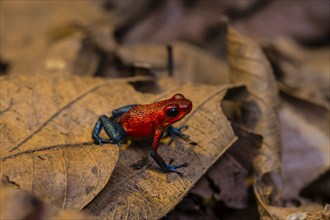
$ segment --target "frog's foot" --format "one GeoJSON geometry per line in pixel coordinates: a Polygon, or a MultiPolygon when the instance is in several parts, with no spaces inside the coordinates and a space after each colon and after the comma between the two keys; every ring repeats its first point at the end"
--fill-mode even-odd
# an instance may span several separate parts
{"type": "Polygon", "coordinates": [[[166,173],[171,172],[177,173],[178,175],[182,177],[183,175],[184,174],[178,171],[177,170],[177,169],[182,167],[186,167],[190,164],[186,163],[185,163],[178,165],[171,165],[173,161],[172,159],[169,164],[166,163],[157,152],[157,151],[152,150],[150,153],[151,156],[155,161],[158,165],[161,171],[166,173]]]}
{"type": "Polygon", "coordinates": [[[114,142],[112,140],[108,139],[104,139],[99,137],[93,136],[93,139],[95,144],[99,144],[100,145],[109,143],[113,144],[114,142]]]}
{"type": "Polygon", "coordinates": [[[104,144],[109,144],[107,143],[112,144],[116,144],[120,147],[123,145],[120,143],[116,143],[112,140],[108,139],[104,139],[99,137],[93,137],[94,141],[95,144],[99,144],[101,146],[104,144]]]}
{"type": "Polygon", "coordinates": [[[184,167],[186,167],[190,165],[187,163],[182,163],[184,164],[176,165],[166,164],[166,167],[162,168],[162,171],[165,172],[172,172],[176,173],[180,176],[182,177],[183,175],[183,173],[176,170],[179,168],[184,167]]]}
{"type": "Polygon", "coordinates": [[[187,130],[188,128],[188,126],[186,125],[184,125],[177,128],[172,126],[169,126],[166,132],[166,135],[164,136],[171,136],[172,140],[176,137],[177,137],[181,138],[185,140],[189,140],[190,136],[185,134],[184,134],[182,130],[187,130]]]}

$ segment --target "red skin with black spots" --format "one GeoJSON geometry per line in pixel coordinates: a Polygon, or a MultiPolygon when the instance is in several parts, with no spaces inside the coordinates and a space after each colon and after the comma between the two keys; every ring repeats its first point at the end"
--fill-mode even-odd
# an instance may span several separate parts
{"type": "Polygon", "coordinates": [[[153,143],[153,147],[156,152],[163,133],[165,132],[170,125],[182,119],[186,115],[190,113],[192,108],[192,102],[184,97],[182,94],[176,94],[170,99],[161,101],[151,104],[141,105],[137,105],[115,120],[120,123],[126,132],[128,137],[132,139],[144,139],[149,137],[154,136],[153,143]],[[169,117],[166,113],[170,108],[175,108],[179,110],[178,116],[173,117],[169,117]]]}

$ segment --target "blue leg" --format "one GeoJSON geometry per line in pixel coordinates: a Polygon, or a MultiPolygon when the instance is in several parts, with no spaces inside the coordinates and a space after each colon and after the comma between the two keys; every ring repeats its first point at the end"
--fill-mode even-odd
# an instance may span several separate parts
{"type": "Polygon", "coordinates": [[[167,164],[157,152],[159,144],[160,139],[162,135],[162,133],[161,132],[156,130],[155,134],[154,135],[152,146],[153,147],[151,151],[150,150],[150,155],[158,165],[163,172],[174,172],[180,175],[181,176],[183,176],[183,174],[175,169],[182,167],[186,167],[190,164],[186,163],[179,165],[173,165],[167,164]]]}
{"type": "Polygon", "coordinates": [[[137,105],[135,104],[131,105],[129,105],[116,109],[112,111],[112,117],[110,118],[114,119],[118,117],[127,112],[135,106],[137,105]]]}
{"type": "Polygon", "coordinates": [[[173,139],[172,140],[177,137],[181,138],[185,140],[189,140],[190,136],[183,133],[181,130],[185,130],[189,127],[186,125],[184,125],[178,128],[171,126],[169,126],[166,132],[165,137],[169,136],[173,139]]]}
{"type": "Polygon", "coordinates": [[[119,123],[117,123],[113,120],[119,117],[128,111],[136,105],[128,105],[123,107],[116,109],[112,111],[112,115],[109,119],[108,117],[104,115],[100,116],[94,127],[92,135],[93,140],[100,145],[102,145],[102,143],[114,143],[121,147],[121,145],[120,141],[127,139],[126,138],[126,133],[119,123]],[[110,140],[99,137],[101,131],[103,127],[105,131],[110,138],[110,140]]]}
{"type": "Polygon", "coordinates": [[[103,116],[100,116],[94,127],[92,135],[93,140],[100,145],[102,145],[102,143],[114,143],[118,145],[120,147],[122,146],[120,142],[121,141],[126,139],[126,133],[122,126],[116,122],[115,122],[110,119],[105,115],[101,115],[103,116]],[[106,133],[110,138],[110,140],[104,139],[100,137],[99,136],[100,133],[103,127],[106,133]]]}
{"type": "Polygon", "coordinates": [[[181,176],[184,174],[178,171],[177,172],[177,168],[186,167],[190,164],[186,163],[185,163],[178,165],[171,165],[171,161],[170,164],[167,164],[157,152],[157,151],[152,150],[150,153],[151,156],[158,165],[163,172],[174,172],[181,176]]]}

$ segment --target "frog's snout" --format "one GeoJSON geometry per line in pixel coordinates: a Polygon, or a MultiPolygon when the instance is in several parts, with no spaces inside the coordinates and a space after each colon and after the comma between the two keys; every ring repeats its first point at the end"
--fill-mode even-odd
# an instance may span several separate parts
{"type": "Polygon", "coordinates": [[[190,100],[186,100],[185,102],[180,105],[180,108],[184,110],[187,114],[191,112],[192,108],[192,102],[190,100]]]}

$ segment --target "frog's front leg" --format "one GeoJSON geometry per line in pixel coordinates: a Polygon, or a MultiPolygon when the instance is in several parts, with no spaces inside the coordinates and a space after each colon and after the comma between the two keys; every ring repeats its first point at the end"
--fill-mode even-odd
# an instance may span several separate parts
{"type": "Polygon", "coordinates": [[[153,148],[151,152],[150,153],[151,156],[161,169],[164,172],[174,172],[180,175],[181,176],[183,176],[183,174],[175,169],[182,167],[186,167],[190,164],[186,163],[179,165],[173,165],[167,164],[157,152],[160,140],[162,136],[162,132],[157,130],[155,132],[152,146],[153,148]]]}
{"type": "Polygon", "coordinates": [[[181,138],[185,140],[189,140],[190,136],[183,133],[182,130],[184,130],[188,129],[188,126],[186,125],[181,126],[177,128],[172,126],[173,125],[169,126],[166,132],[165,136],[170,136],[173,140],[176,136],[177,137],[181,138]]]}
{"type": "Polygon", "coordinates": [[[123,140],[125,140],[127,136],[126,132],[122,126],[118,123],[112,120],[105,115],[101,115],[103,116],[100,116],[94,127],[92,135],[93,140],[100,145],[102,145],[102,143],[114,143],[118,145],[120,147],[122,146],[120,142],[123,140]],[[110,138],[110,140],[99,137],[101,131],[103,127],[106,133],[110,138]]]}

